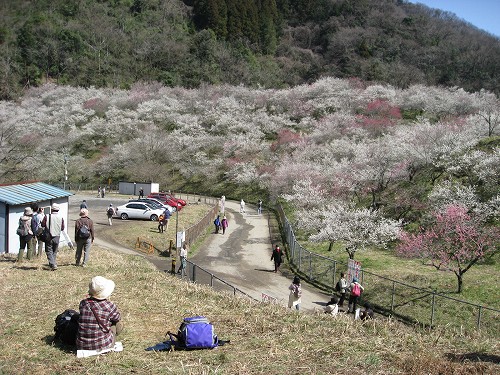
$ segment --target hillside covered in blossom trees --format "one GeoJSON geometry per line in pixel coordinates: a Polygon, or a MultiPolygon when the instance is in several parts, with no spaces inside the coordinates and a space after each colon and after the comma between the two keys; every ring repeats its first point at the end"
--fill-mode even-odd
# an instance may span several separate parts
{"type": "Polygon", "coordinates": [[[366,85],[358,80],[326,78],[314,83],[281,90],[259,90],[230,86],[205,86],[199,89],[167,88],[157,84],[151,85],[137,84],[130,90],[74,88],[49,84],[28,90],[23,98],[16,102],[0,101],[1,124],[0,171],[1,182],[39,179],[55,183],[62,182],[64,157],[69,155],[68,172],[70,182],[102,184],[110,179],[115,183],[121,180],[154,181],[175,190],[196,186],[199,192],[220,195],[230,187],[245,186],[254,191],[266,191],[270,199],[282,196],[308,209],[324,205],[334,198],[379,211],[394,219],[409,222],[419,219],[428,206],[458,201],[473,209],[498,213],[500,107],[496,95],[483,91],[471,94],[457,88],[449,89],[416,85],[406,89],[397,89],[388,85],[366,85]]]}
{"type": "Polygon", "coordinates": [[[383,247],[399,238],[397,250],[400,255],[425,257],[435,267],[454,271],[460,292],[464,273],[472,266],[499,252],[500,114],[498,61],[499,39],[471,27],[451,15],[401,1],[316,1],[282,0],[271,2],[118,0],[111,2],[66,0],[47,2],[14,1],[2,16],[12,28],[0,27],[1,88],[0,115],[0,183],[36,180],[62,185],[66,161],[70,186],[94,186],[121,181],[154,181],[163,188],[234,198],[264,199],[267,204],[280,200],[297,212],[307,210],[307,217],[298,216],[294,224],[308,235],[308,240],[328,244],[342,243],[350,259],[364,248],[383,247]]]}

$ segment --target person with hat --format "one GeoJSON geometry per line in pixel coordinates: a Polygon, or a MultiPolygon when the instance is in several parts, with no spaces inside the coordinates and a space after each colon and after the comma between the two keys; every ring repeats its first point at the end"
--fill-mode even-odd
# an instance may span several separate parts
{"type": "Polygon", "coordinates": [[[355,313],[357,308],[357,303],[361,294],[364,290],[364,288],[359,282],[358,278],[354,277],[353,278],[349,288],[350,292],[348,303],[348,312],[351,313],[355,313]]]}
{"type": "Polygon", "coordinates": [[[80,317],[76,342],[77,350],[100,350],[114,347],[115,343],[115,338],[119,335],[123,328],[123,324],[121,321],[121,315],[116,305],[108,299],[113,292],[115,287],[114,282],[101,276],[95,276],[89,284],[88,297],[80,302],[79,307],[80,317]]]}
{"type": "Polygon", "coordinates": [[[23,214],[20,218],[18,228],[16,233],[19,235],[20,245],[18,256],[18,262],[22,262],[24,255],[24,251],[27,247],[27,259],[31,261],[33,254],[33,242],[32,240],[33,236],[32,225],[32,221],[33,211],[31,207],[26,207],[23,214]]]}
{"type": "Polygon", "coordinates": [[[57,255],[59,244],[60,236],[61,232],[65,230],[65,225],[63,217],[59,215],[60,205],[54,202],[51,207],[51,213],[45,216],[42,221],[41,226],[49,229],[50,237],[45,243],[46,251],[50,269],[53,271],[57,270],[57,255]]]}
{"type": "Polygon", "coordinates": [[[75,222],[75,240],[76,244],[75,265],[79,267],[82,255],[82,250],[84,254],[83,261],[80,265],[85,268],[88,263],[91,246],[94,240],[94,229],[93,222],[88,216],[88,209],[82,207],[79,214],[80,218],[75,222]]]}

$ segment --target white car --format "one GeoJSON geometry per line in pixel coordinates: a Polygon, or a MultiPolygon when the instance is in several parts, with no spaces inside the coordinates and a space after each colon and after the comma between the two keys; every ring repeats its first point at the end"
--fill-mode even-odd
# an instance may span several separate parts
{"type": "Polygon", "coordinates": [[[136,202],[129,202],[129,203],[116,207],[116,215],[123,220],[132,219],[141,219],[145,220],[158,221],[159,216],[164,213],[164,209],[155,209],[148,205],[144,203],[136,202]]]}
{"type": "Polygon", "coordinates": [[[136,203],[144,203],[152,208],[160,208],[164,210],[167,209],[172,213],[175,212],[175,208],[163,203],[160,201],[156,199],[150,198],[141,198],[139,199],[131,199],[130,198],[129,203],[135,202],[136,203]]]}

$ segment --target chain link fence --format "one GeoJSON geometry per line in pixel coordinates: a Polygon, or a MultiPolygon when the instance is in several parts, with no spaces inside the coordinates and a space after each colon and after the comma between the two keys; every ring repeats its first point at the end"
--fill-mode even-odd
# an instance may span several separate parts
{"type": "MultiPolygon", "coordinates": [[[[454,298],[432,290],[421,288],[375,274],[362,269],[360,281],[365,288],[362,299],[369,301],[379,313],[392,316],[404,321],[426,327],[433,327],[439,325],[445,325],[467,329],[476,329],[493,333],[498,336],[500,329],[500,310],[495,309],[454,298]]],[[[284,240],[287,244],[289,261],[291,265],[305,278],[310,282],[333,293],[335,284],[340,277],[340,272],[347,272],[347,264],[312,252],[303,247],[296,239],[293,229],[284,212],[282,206],[277,206],[277,212],[284,240]]]]}

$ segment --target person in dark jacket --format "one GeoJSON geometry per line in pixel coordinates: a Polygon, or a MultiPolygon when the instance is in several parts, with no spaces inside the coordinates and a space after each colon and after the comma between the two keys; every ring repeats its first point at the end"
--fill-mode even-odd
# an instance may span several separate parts
{"type": "Polygon", "coordinates": [[[279,246],[277,244],[273,251],[271,258],[271,260],[274,260],[275,269],[274,271],[276,274],[279,270],[279,268],[283,260],[283,253],[279,246]]]}
{"type": "Polygon", "coordinates": [[[88,263],[89,259],[90,252],[91,246],[94,240],[94,227],[93,222],[88,216],[88,209],[82,208],[79,214],[80,218],[75,222],[75,240],[76,244],[75,265],[80,267],[81,258],[84,253],[83,262],[81,265],[82,267],[86,267],[88,263]],[[88,232],[88,236],[84,233],[88,232]]]}

